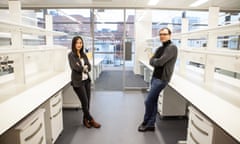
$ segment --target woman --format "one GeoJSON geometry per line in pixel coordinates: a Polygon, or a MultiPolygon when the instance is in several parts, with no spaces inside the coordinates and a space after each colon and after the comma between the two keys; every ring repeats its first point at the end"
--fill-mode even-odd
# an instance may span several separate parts
{"type": "Polygon", "coordinates": [[[100,124],[96,122],[90,114],[89,110],[90,104],[90,100],[91,80],[88,72],[91,70],[91,66],[87,57],[85,53],[84,52],[84,46],[83,39],[79,36],[75,36],[72,40],[72,50],[69,54],[68,56],[70,65],[72,71],[71,76],[71,85],[72,85],[75,92],[78,96],[80,100],[82,105],[82,109],[84,114],[83,119],[83,123],[87,128],[91,128],[92,126],[95,128],[100,128],[101,126],[100,124]]]}

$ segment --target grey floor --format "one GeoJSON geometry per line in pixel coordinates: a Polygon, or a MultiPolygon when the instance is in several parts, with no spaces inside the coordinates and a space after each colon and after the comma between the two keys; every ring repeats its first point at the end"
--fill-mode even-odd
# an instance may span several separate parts
{"type": "Polygon", "coordinates": [[[137,75],[135,75],[133,71],[125,71],[125,87],[138,87],[145,88],[143,87],[147,88],[148,87],[148,83],[147,83],[143,80],[143,76],[137,75]]]}
{"type": "MultiPolygon", "coordinates": [[[[95,90],[98,91],[119,91],[123,90],[123,72],[120,70],[113,70],[115,71],[109,70],[104,70],[101,74],[99,78],[96,80],[95,85],[95,90]]],[[[148,85],[145,81],[144,83],[143,77],[134,74],[133,71],[125,71],[125,87],[148,87],[148,85]]]]}
{"type": "Polygon", "coordinates": [[[82,124],[82,114],[81,110],[63,110],[64,124],[64,129],[61,135],[56,142],[56,144],[176,144],[178,140],[182,140],[186,139],[187,123],[187,119],[172,119],[172,118],[160,120],[159,117],[157,118],[156,131],[154,132],[148,132],[142,133],[137,131],[137,127],[142,121],[143,116],[144,112],[144,99],[147,93],[139,91],[94,91],[91,102],[91,112],[96,121],[100,122],[103,126],[99,129],[95,129],[93,128],[89,129],[85,128],[82,124]]]}

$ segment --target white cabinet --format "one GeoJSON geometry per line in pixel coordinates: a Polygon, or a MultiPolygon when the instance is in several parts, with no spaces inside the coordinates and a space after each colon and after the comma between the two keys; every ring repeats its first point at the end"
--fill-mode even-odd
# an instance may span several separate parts
{"type": "Polygon", "coordinates": [[[237,144],[239,143],[230,136],[218,126],[210,120],[200,112],[193,107],[191,106],[189,106],[189,117],[188,126],[187,139],[186,143],[189,144],[237,144]]]}
{"type": "Polygon", "coordinates": [[[51,98],[50,103],[51,114],[49,115],[51,115],[50,119],[51,117],[52,133],[52,139],[53,143],[54,143],[62,131],[63,129],[63,122],[62,105],[62,93],[60,90],[60,92],[51,98]]]}
{"type": "Polygon", "coordinates": [[[188,129],[187,140],[187,144],[212,144],[213,134],[213,132],[214,128],[212,123],[204,116],[194,108],[190,106],[189,109],[189,118],[188,129]]]}
{"type": "Polygon", "coordinates": [[[194,108],[190,106],[189,109],[189,120],[188,129],[187,140],[187,144],[212,144],[213,134],[213,132],[214,128],[212,123],[204,116],[194,108]]]}
{"type": "Polygon", "coordinates": [[[47,144],[54,144],[56,140],[61,133],[63,129],[63,122],[62,105],[62,91],[59,92],[50,98],[42,107],[46,109],[45,116],[46,132],[46,136],[47,144]]]}
{"type": "Polygon", "coordinates": [[[25,119],[21,122],[15,127],[11,129],[5,133],[0,137],[0,143],[3,144],[46,144],[45,131],[44,114],[45,110],[43,109],[38,109],[25,119]]]}
{"type": "Polygon", "coordinates": [[[159,97],[158,104],[158,111],[161,116],[185,116],[186,114],[186,103],[187,103],[185,99],[180,95],[172,88],[168,85],[167,85],[163,91],[162,94],[161,92],[159,97]]]}

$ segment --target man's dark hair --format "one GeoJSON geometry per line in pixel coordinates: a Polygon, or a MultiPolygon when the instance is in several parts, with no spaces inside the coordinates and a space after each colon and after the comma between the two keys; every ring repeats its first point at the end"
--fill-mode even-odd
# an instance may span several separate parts
{"type": "Polygon", "coordinates": [[[169,35],[171,35],[171,33],[172,33],[170,29],[166,27],[162,28],[159,30],[159,34],[161,30],[162,31],[166,29],[167,30],[169,35]]]}

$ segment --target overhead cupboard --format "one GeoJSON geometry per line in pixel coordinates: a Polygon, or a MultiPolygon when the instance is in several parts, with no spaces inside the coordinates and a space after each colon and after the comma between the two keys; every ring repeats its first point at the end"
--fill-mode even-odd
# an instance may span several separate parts
{"type": "Polygon", "coordinates": [[[48,14],[45,19],[46,27],[45,29],[37,27],[36,25],[28,25],[20,20],[13,20],[16,19],[21,19],[21,5],[19,1],[9,1],[9,16],[13,19],[5,20],[0,20],[0,36],[1,41],[10,40],[7,42],[1,43],[0,50],[0,109],[1,116],[0,123],[0,143],[3,144],[53,144],[63,130],[62,107],[62,88],[69,83],[69,74],[66,69],[67,61],[67,48],[62,46],[53,44],[53,37],[58,36],[67,35],[62,32],[52,31],[52,18],[48,14]],[[29,39],[27,43],[23,42],[25,38],[29,39]],[[30,43],[32,39],[34,43],[30,43]]]}

